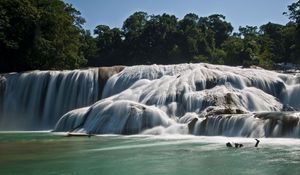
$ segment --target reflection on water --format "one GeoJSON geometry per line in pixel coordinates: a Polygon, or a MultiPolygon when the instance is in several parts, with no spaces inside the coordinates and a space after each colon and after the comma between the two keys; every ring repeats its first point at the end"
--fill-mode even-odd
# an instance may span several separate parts
{"type": "Polygon", "coordinates": [[[104,136],[97,136],[89,138],[85,137],[65,137],[62,135],[45,132],[28,132],[26,133],[0,133],[0,174],[8,175],[11,174],[47,174],[51,175],[56,174],[74,175],[87,174],[103,174],[107,175],[112,174],[170,174],[174,175],[179,174],[220,174],[224,175],[229,174],[299,174],[300,170],[300,139],[262,139],[259,148],[254,148],[255,139],[243,138],[211,137],[181,136],[179,135],[161,136],[118,136],[114,135],[104,136]],[[229,141],[241,143],[245,146],[239,149],[231,148],[226,148],[225,143],[229,141]]]}

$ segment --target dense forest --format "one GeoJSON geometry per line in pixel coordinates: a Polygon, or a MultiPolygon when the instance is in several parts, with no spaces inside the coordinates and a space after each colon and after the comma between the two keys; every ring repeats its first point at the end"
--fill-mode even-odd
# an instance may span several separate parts
{"type": "Polygon", "coordinates": [[[0,0],[0,72],[23,71],[35,69],[71,69],[90,66],[102,66],[148,64],[168,64],[198,62],[206,62],[215,64],[238,65],[246,66],[255,65],[270,69],[275,68],[276,63],[292,63],[300,65],[300,1],[290,4],[285,12],[280,12],[291,20],[285,25],[277,24],[270,22],[261,26],[249,26],[239,27],[238,32],[234,32],[233,25],[221,14],[215,14],[205,17],[200,17],[196,14],[190,13],[185,15],[183,19],[179,19],[175,16],[167,14],[157,15],[150,15],[145,12],[137,12],[128,17],[124,22],[122,28],[111,28],[106,25],[99,25],[94,29],[93,34],[82,27],[85,21],[81,16],[80,12],[74,8],[71,4],[67,4],[60,0],[0,0]]]}

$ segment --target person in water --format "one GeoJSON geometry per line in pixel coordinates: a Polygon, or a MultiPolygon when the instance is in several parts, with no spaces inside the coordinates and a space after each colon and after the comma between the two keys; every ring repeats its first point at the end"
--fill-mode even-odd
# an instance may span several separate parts
{"type": "Polygon", "coordinates": [[[255,147],[258,147],[258,145],[260,141],[257,139],[255,139],[256,141],[255,147]]]}
{"type": "Polygon", "coordinates": [[[235,143],[235,148],[239,148],[243,147],[243,144],[235,143]]]}
{"type": "MultiPolygon", "coordinates": [[[[240,148],[244,146],[242,145],[244,144],[234,143],[234,147],[236,148],[240,148]]],[[[229,142],[227,142],[226,145],[228,147],[233,147],[231,143],[229,142]]]]}
{"type": "Polygon", "coordinates": [[[229,142],[227,142],[226,145],[228,147],[232,147],[231,143],[229,142]]]}
{"type": "MultiPolygon", "coordinates": [[[[235,143],[234,144],[235,148],[239,148],[243,147],[243,144],[235,143]]],[[[256,141],[255,147],[258,147],[258,145],[260,141],[257,139],[255,139],[256,141]]],[[[231,143],[229,142],[227,142],[226,145],[228,147],[233,147],[231,143]]]]}

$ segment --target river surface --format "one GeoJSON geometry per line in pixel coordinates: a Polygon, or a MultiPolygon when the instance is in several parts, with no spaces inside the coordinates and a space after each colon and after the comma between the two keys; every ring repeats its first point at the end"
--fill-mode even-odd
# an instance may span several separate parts
{"type": "Polygon", "coordinates": [[[255,142],[253,138],[219,137],[186,136],[178,135],[152,136],[142,136],[138,135],[130,136],[111,135],[87,137],[65,137],[64,134],[56,134],[49,132],[0,132],[0,175],[13,175],[18,174],[27,175],[89,175],[93,174],[114,175],[146,175],[150,174],[179,175],[207,175],[211,174],[216,175],[220,174],[225,175],[239,174],[282,175],[280,174],[298,175],[300,171],[300,139],[286,139],[276,138],[260,139],[261,141],[258,148],[254,148],[255,142]],[[228,148],[224,145],[229,142],[236,142],[244,144],[244,148],[228,148]]]}

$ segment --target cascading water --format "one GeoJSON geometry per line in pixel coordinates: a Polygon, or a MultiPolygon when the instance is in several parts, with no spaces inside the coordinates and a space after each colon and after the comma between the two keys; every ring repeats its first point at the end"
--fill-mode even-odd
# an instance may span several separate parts
{"type": "MultiPolygon", "coordinates": [[[[124,133],[119,130],[104,129],[103,120],[107,121],[107,116],[118,119],[109,119],[116,124],[114,128],[124,128],[126,121],[137,119],[127,114],[131,107],[128,104],[122,107],[117,107],[118,111],[123,111],[123,116],[122,121],[119,115],[111,114],[102,114],[112,109],[98,105],[107,102],[118,106],[118,102],[126,100],[129,103],[136,103],[143,106],[156,108],[156,111],[160,110],[176,123],[169,125],[158,123],[155,125],[141,127],[137,130],[129,133],[140,133],[142,129],[144,134],[153,134],[174,133],[174,128],[176,128],[180,134],[185,133],[191,133],[197,135],[219,135],[234,136],[257,137],[300,137],[299,114],[295,112],[283,112],[286,111],[294,111],[299,110],[300,106],[297,94],[300,94],[299,82],[299,75],[287,75],[261,69],[246,69],[235,67],[208,65],[210,64],[183,64],[179,65],[157,66],[159,65],[126,67],[122,72],[111,77],[106,84],[102,95],[104,99],[98,102],[85,110],[86,117],[93,119],[92,126],[87,120],[78,129],[74,123],[71,127],[64,127],[62,123],[68,123],[73,120],[75,115],[82,116],[82,112],[72,111],[64,116],[58,124],[56,130],[61,131],[68,131],[73,128],[80,132],[105,133],[124,133]],[[197,119],[192,125],[185,125],[195,119],[197,119]],[[98,127],[102,128],[100,132],[97,128],[98,127]],[[103,111],[101,112],[91,112],[89,111],[103,111]]],[[[131,128],[138,127],[133,123],[125,126],[131,128]]],[[[139,123],[143,121],[143,117],[138,117],[139,123]]]]}
{"type": "Polygon", "coordinates": [[[70,110],[90,105],[101,99],[102,90],[108,78],[122,70],[123,66],[116,66],[114,67],[110,67],[94,68],[69,71],[36,71],[21,73],[13,73],[0,75],[0,130],[39,130],[52,129],[61,116],[70,110]]]}
{"type": "MultiPolygon", "coordinates": [[[[237,67],[221,66],[206,64],[181,64],[179,65],[157,65],[128,67],[116,74],[111,76],[106,83],[102,93],[102,98],[91,100],[90,104],[74,105],[73,110],[65,114],[58,122],[54,130],[105,134],[158,134],[171,133],[203,135],[218,135],[252,137],[300,137],[299,113],[294,112],[300,110],[300,101],[298,97],[300,93],[300,75],[278,73],[257,68],[247,69],[237,67]],[[80,106],[85,108],[74,109],[80,106]]],[[[7,82],[10,78],[4,77],[5,86],[1,85],[0,89],[5,88],[5,93],[0,94],[7,99],[1,102],[6,108],[9,103],[7,96],[7,82]]],[[[42,99],[23,88],[23,95],[21,99],[26,99],[32,96],[36,99],[42,99]]],[[[50,119],[52,111],[57,110],[55,106],[44,118],[50,119]]],[[[59,95],[53,95],[57,101],[56,103],[61,103],[59,95]]],[[[28,105],[24,109],[29,110],[32,103],[21,102],[28,105]]],[[[43,82],[39,87],[50,86],[43,82]]],[[[48,103],[41,102],[45,108],[48,103]]],[[[84,82],[76,81],[79,86],[84,82]]],[[[79,97],[74,97],[76,102],[79,97]]],[[[64,112],[70,111],[69,107],[64,112]]],[[[62,88],[57,86],[58,90],[62,88]]]]}
{"type": "Polygon", "coordinates": [[[92,108],[84,108],[72,111],[68,113],[61,118],[56,127],[56,131],[62,131],[69,130],[81,132],[105,134],[105,133],[124,134],[132,134],[141,132],[145,129],[150,128],[157,126],[168,126],[175,122],[170,119],[164,112],[154,107],[144,105],[130,101],[124,100],[113,101],[107,100],[97,102],[92,108]]]}
{"type": "Polygon", "coordinates": [[[279,112],[265,112],[257,114],[244,114],[236,115],[226,114],[220,115],[208,116],[199,121],[194,128],[193,134],[198,135],[208,135],[212,136],[219,135],[228,136],[251,137],[299,137],[300,133],[300,113],[296,113],[286,112],[285,113],[279,112]]]}
{"type": "Polygon", "coordinates": [[[0,128],[5,130],[6,129],[50,129],[62,115],[72,109],[92,104],[99,99],[99,94],[98,73],[97,69],[89,69],[85,70],[63,71],[37,71],[19,74],[15,73],[3,75],[1,86],[6,86],[1,89],[1,97],[0,101],[1,107],[0,128]]]}

